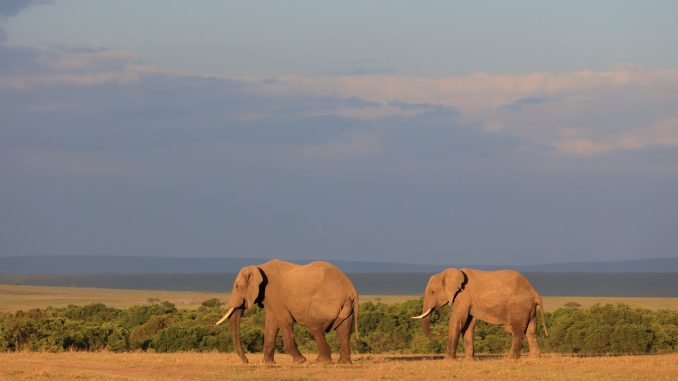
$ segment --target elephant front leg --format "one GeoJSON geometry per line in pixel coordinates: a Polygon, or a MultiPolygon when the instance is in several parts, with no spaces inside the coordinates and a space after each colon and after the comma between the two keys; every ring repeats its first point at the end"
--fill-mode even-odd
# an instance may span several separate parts
{"type": "Polygon", "coordinates": [[[293,326],[292,322],[281,326],[280,327],[283,339],[285,349],[293,358],[293,363],[300,364],[306,362],[306,358],[298,351],[297,345],[294,338],[293,326]]]}
{"type": "Polygon", "coordinates": [[[450,319],[449,330],[447,344],[447,358],[452,360],[456,359],[456,354],[460,332],[461,330],[461,326],[460,322],[455,319],[450,319]]]}
{"type": "Polygon", "coordinates": [[[471,360],[474,358],[473,335],[474,328],[476,323],[477,318],[470,316],[468,321],[466,327],[464,327],[463,337],[464,341],[464,350],[466,358],[471,360]]]}
{"type": "Polygon", "coordinates": [[[270,313],[265,313],[264,349],[263,347],[264,355],[264,363],[275,363],[274,358],[275,344],[279,330],[278,324],[270,313]]]}

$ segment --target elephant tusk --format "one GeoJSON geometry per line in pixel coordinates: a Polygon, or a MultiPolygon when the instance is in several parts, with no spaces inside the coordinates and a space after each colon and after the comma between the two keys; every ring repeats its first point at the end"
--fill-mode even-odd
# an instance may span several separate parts
{"type": "Polygon", "coordinates": [[[434,308],[429,308],[427,311],[422,314],[418,316],[412,317],[412,319],[422,319],[429,315],[433,309],[434,308]]]}
{"type": "Polygon", "coordinates": [[[216,324],[217,325],[221,324],[223,322],[229,318],[235,309],[234,308],[230,308],[226,313],[216,324]]]}

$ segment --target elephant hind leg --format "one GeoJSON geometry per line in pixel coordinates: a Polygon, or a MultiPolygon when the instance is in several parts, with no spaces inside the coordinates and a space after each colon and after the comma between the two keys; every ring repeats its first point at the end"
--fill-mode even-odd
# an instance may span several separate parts
{"type": "Polygon", "coordinates": [[[510,358],[515,359],[520,358],[521,353],[522,341],[525,335],[526,329],[526,324],[522,322],[515,322],[511,324],[512,328],[512,345],[511,349],[510,358]]]}
{"type": "Polygon", "coordinates": [[[530,357],[540,357],[541,352],[539,346],[537,339],[536,329],[537,325],[536,316],[530,320],[528,325],[526,334],[527,336],[530,353],[530,357]]]}
{"type": "Polygon", "coordinates": [[[322,326],[320,327],[309,327],[309,330],[314,337],[316,343],[318,348],[318,356],[315,363],[332,363],[331,354],[331,350],[326,340],[324,334],[325,330],[322,326]]]}
{"type": "Polygon", "coordinates": [[[335,330],[340,341],[340,357],[338,362],[341,364],[351,364],[350,337],[351,332],[352,328],[353,318],[353,313],[351,313],[335,330]]]}
{"type": "Polygon", "coordinates": [[[512,359],[516,359],[520,358],[521,353],[520,355],[522,344],[523,334],[519,334],[515,332],[513,334],[512,341],[511,352],[509,356],[512,359]]]}

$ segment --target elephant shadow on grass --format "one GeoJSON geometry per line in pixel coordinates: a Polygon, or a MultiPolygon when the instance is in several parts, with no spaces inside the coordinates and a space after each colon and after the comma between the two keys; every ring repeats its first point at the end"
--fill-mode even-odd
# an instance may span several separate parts
{"type": "MultiPolygon", "coordinates": [[[[416,355],[410,356],[406,355],[400,356],[395,355],[393,356],[385,356],[383,361],[392,362],[398,362],[402,361],[407,362],[419,361],[432,360],[445,360],[446,356],[442,354],[438,355],[416,355]]],[[[492,360],[506,358],[506,354],[475,354],[474,361],[492,360]]]]}

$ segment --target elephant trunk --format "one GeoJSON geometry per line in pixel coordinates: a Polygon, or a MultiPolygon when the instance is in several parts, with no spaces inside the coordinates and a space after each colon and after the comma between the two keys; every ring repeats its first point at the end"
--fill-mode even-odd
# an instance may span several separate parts
{"type": "Polygon", "coordinates": [[[232,342],[232,343],[237,354],[243,363],[248,363],[248,360],[242,349],[240,339],[240,330],[239,332],[240,324],[240,319],[244,311],[242,308],[237,308],[232,314],[229,320],[229,324],[232,342]]]}
{"type": "Polygon", "coordinates": [[[429,314],[422,318],[422,326],[425,336],[432,340],[436,340],[436,341],[442,338],[443,337],[443,333],[438,333],[440,334],[434,336],[431,332],[430,327],[431,312],[429,314]]]}

